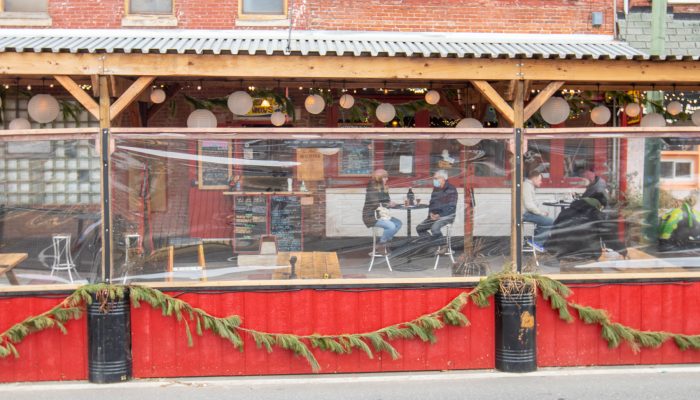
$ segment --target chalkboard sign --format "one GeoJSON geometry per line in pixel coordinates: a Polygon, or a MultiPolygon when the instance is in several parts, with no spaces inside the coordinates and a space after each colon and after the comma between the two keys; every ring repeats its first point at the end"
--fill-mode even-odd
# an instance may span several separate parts
{"type": "Polygon", "coordinates": [[[296,196],[271,196],[271,234],[276,237],[278,251],[302,251],[302,212],[300,198],[296,196]]]}
{"type": "Polygon", "coordinates": [[[370,175],[373,169],[373,142],[370,140],[347,140],[344,144],[340,152],[339,161],[339,175],[344,176],[357,176],[359,175],[366,176],[370,175]]]}
{"type": "Polygon", "coordinates": [[[199,189],[208,189],[215,190],[228,189],[229,180],[231,176],[232,166],[230,162],[231,156],[231,143],[228,141],[206,140],[198,141],[198,151],[199,189]]]}
{"type": "Polygon", "coordinates": [[[257,196],[234,196],[234,251],[238,253],[256,253],[260,251],[261,237],[267,234],[268,206],[267,201],[267,196],[263,195],[257,196]]]}

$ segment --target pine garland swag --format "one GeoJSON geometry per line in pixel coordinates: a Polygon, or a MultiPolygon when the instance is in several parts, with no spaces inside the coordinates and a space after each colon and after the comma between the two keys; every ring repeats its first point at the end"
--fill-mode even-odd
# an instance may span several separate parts
{"type": "Polygon", "coordinates": [[[601,336],[612,349],[625,342],[635,351],[645,348],[656,348],[672,338],[679,350],[700,350],[700,335],[688,335],[665,332],[641,331],[612,321],[605,310],[585,306],[567,300],[572,291],[560,282],[541,275],[520,275],[507,271],[485,277],[472,291],[461,293],[441,309],[418,317],[412,320],[388,326],[375,331],[355,334],[323,335],[319,334],[303,335],[263,332],[243,327],[241,318],[236,315],[217,317],[184,301],[149,287],[99,284],[85,285],[77,289],[56,306],[41,314],[29,317],[0,333],[0,359],[10,356],[19,357],[16,345],[30,334],[51,328],[57,328],[66,335],[65,322],[82,317],[85,307],[93,303],[93,297],[99,301],[101,310],[108,311],[111,302],[124,299],[128,289],[132,307],[138,308],[143,302],[184,324],[189,347],[195,345],[190,323],[194,323],[196,335],[201,336],[206,329],[230,342],[234,348],[243,351],[242,333],[250,335],[258,347],[270,352],[276,347],[287,350],[298,356],[305,358],[314,372],[318,372],[320,367],[310,348],[341,354],[348,354],[355,350],[361,351],[371,359],[378,353],[386,352],[392,359],[398,359],[401,355],[389,342],[399,339],[415,339],[434,344],[437,339],[435,332],[448,325],[462,327],[469,326],[470,322],[462,311],[469,299],[481,308],[489,305],[489,298],[515,283],[522,287],[529,287],[539,291],[552,308],[558,312],[559,318],[567,322],[573,322],[575,318],[570,309],[576,310],[575,316],[586,324],[596,324],[601,326],[601,336]]]}

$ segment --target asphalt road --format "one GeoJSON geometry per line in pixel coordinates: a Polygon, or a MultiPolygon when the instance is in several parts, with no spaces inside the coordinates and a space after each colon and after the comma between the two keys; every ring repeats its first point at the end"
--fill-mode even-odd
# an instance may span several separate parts
{"type": "Polygon", "coordinates": [[[259,400],[276,399],[333,400],[356,399],[364,400],[413,399],[428,400],[465,399],[514,400],[528,399],[549,400],[592,400],[635,399],[694,400],[700,398],[700,366],[662,366],[631,368],[585,368],[545,369],[531,374],[509,374],[487,371],[455,372],[299,376],[142,380],[110,385],[97,385],[81,382],[25,384],[0,384],[0,399],[22,400],[27,399],[75,400],[84,399],[117,400],[130,399],[149,400],[250,399],[259,400]]]}

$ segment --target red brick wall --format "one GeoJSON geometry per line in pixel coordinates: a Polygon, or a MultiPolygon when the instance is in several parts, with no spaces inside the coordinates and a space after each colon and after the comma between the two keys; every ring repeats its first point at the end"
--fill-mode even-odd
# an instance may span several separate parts
{"type": "MultiPolygon", "coordinates": [[[[300,29],[327,30],[417,31],[453,32],[495,32],[605,34],[612,34],[612,0],[373,0],[290,0],[295,28],[300,29]],[[595,28],[590,25],[591,11],[602,11],[605,15],[605,26],[595,28]]],[[[119,28],[124,14],[124,0],[49,0],[49,13],[53,20],[53,28],[119,28]]],[[[175,13],[178,19],[178,28],[193,29],[254,29],[250,27],[237,27],[235,22],[238,6],[237,0],[175,0],[175,13]]]]}

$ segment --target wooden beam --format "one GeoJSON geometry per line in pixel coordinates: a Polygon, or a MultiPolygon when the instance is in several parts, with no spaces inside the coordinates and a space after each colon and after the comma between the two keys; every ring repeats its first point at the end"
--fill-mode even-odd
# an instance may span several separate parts
{"type": "Polygon", "coordinates": [[[489,102],[510,124],[514,124],[514,113],[513,109],[500,95],[488,82],[480,80],[471,81],[472,85],[486,98],[489,102]]]}
{"type": "Polygon", "coordinates": [[[525,107],[524,112],[524,121],[526,121],[536,113],[544,103],[564,85],[564,81],[557,81],[555,82],[551,82],[525,107]]]}
{"type": "Polygon", "coordinates": [[[99,97],[99,79],[98,75],[90,75],[91,86],[92,86],[93,97],[99,97]]]}
{"type": "Polygon", "coordinates": [[[117,116],[139,96],[155,79],[155,76],[141,76],[110,106],[110,118],[113,119],[117,116]]]}
{"type": "MultiPolygon", "coordinates": [[[[110,99],[108,91],[108,80],[107,76],[99,76],[99,89],[100,93],[99,100],[99,111],[100,133],[97,137],[96,143],[100,152],[101,158],[104,162],[100,162],[101,176],[101,199],[111,199],[111,192],[110,185],[106,184],[104,180],[108,178],[111,172],[110,156],[108,151],[106,155],[104,149],[103,140],[109,140],[109,135],[105,135],[107,139],[103,139],[105,129],[108,133],[110,128],[110,99]]],[[[102,227],[102,248],[101,281],[106,282],[111,282],[112,269],[106,271],[106,266],[108,262],[112,266],[113,256],[111,244],[112,242],[112,230],[110,208],[110,204],[103,201],[101,203],[102,227]]]]}
{"type": "Polygon", "coordinates": [[[96,101],[81,88],[73,79],[68,76],[61,75],[57,75],[53,77],[93,116],[98,119],[100,118],[99,106],[96,101]]]}
{"type": "Polygon", "coordinates": [[[165,91],[166,95],[166,99],[162,103],[154,104],[148,108],[147,113],[145,120],[142,117],[143,126],[147,126],[149,121],[161,108],[165,106],[167,101],[172,98],[178,93],[182,90],[182,86],[176,82],[175,84],[171,84],[166,87],[165,91]]]}
{"type": "Polygon", "coordinates": [[[700,64],[696,61],[669,61],[542,59],[430,58],[340,56],[340,57],[187,54],[157,54],[125,53],[104,54],[70,53],[6,53],[0,53],[0,75],[43,75],[59,73],[63,75],[83,75],[102,74],[128,76],[218,77],[222,78],[241,77],[248,79],[268,78],[345,79],[420,80],[424,81],[457,80],[507,80],[518,79],[542,81],[593,82],[661,83],[668,82],[700,83],[700,64]]]}

